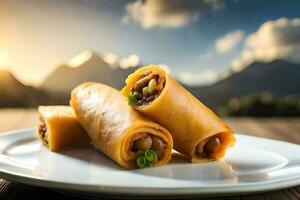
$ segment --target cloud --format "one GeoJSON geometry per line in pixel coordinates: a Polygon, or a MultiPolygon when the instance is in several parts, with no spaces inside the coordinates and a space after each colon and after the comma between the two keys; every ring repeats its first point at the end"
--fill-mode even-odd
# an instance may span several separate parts
{"type": "Polygon", "coordinates": [[[118,60],[118,56],[116,54],[108,52],[104,53],[102,53],[102,57],[105,62],[111,66],[115,66],[117,64],[118,60]]]}
{"type": "Polygon", "coordinates": [[[72,58],[66,63],[69,67],[74,68],[81,66],[81,65],[89,60],[92,56],[92,52],[88,51],[85,51],[76,56],[72,58]]]}
{"type": "Polygon", "coordinates": [[[202,1],[196,0],[191,0],[187,1],[181,0],[137,0],[126,5],[126,15],[122,18],[122,22],[126,24],[132,21],[140,24],[143,28],[148,29],[157,26],[173,28],[181,27],[191,22],[198,21],[201,11],[205,9],[209,9],[216,10],[224,7],[225,3],[221,0],[206,0],[202,1]]]}
{"type": "Polygon", "coordinates": [[[231,32],[230,32],[226,34],[218,39],[217,40],[215,44],[215,48],[218,53],[225,53],[231,50],[232,49],[240,42],[244,35],[244,32],[241,30],[236,30],[231,32]]]}
{"type": "Polygon", "coordinates": [[[128,56],[128,57],[121,58],[117,55],[113,53],[109,52],[105,52],[101,53],[101,55],[102,59],[112,68],[121,68],[126,69],[132,67],[136,67],[138,66],[140,62],[140,58],[137,54],[133,53],[128,56]]]}
{"type": "Polygon", "coordinates": [[[126,69],[132,67],[137,67],[140,63],[140,59],[139,55],[138,55],[134,53],[131,54],[127,57],[122,58],[115,54],[111,52],[103,52],[100,54],[102,59],[113,69],[120,68],[126,69]]]}
{"type": "Polygon", "coordinates": [[[268,21],[264,23],[260,26],[256,32],[250,35],[246,38],[245,45],[244,49],[241,54],[238,58],[232,61],[231,66],[234,71],[239,71],[255,61],[268,62],[279,59],[284,60],[295,62],[300,62],[300,18],[289,19],[285,18],[281,18],[274,21],[268,21]]]}
{"type": "Polygon", "coordinates": [[[212,70],[204,70],[206,71],[198,72],[192,72],[184,71],[180,72],[175,75],[175,78],[184,84],[189,86],[208,85],[209,85],[217,81],[219,76],[217,72],[212,70]]]}
{"type": "Polygon", "coordinates": [[[135,67],[140,63],[140,59],[138,55],[136,54],[132,54],[126,58],[121,59],[119,62],[119,66],[124,69],[131,67],[135,67]]]}

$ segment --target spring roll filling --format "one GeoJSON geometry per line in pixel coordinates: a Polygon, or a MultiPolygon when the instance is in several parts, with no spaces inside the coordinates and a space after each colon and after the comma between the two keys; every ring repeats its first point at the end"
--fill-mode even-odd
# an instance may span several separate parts
{"type": "Polygon", "coordinates": [[[151,166],[151,164],[156,162],[162,157],[165,150],[166,146],[165,142],[160,138],[151,134],[147,133],[139,133],[131,139],[130,149],[130,153],[132,158],[137,161],[137,165],[141,168],[151,166]],[[138,161],[142,159],[144,159],[146,163],[145,162],[145,166],[140,166],[139,162],[138,161]],[[154,159],[150,160],[149,155],[154,157],[154,159]]]}
{"type": "Polygon", "coordinates": [[[218,135],[214,135],[214,136],[209,137],[199,143],[196,148],[196,154],[199,156],[208,158],[212,158],[212,154],[213,154],[219,151],[222,145],[222,141],[218,135]]]}
{"type": "Polygon", "coordinates": [[[145,73],[141,74],[139,78],[135,83],[128,94],[128,98],[129,104],[140,106],[147,105],[153,101],[158,97],[162,90],[164,86],[165,82],[165,80],[156,73],[151,71],[146,71],[145,73]]]}
{"type": "Polygon", "coordinates": [[[41,116],[40,115],[39,122],[40,122],[39,125],[39,130],[38,132],[41,138],[44,145],[48,146],[48,135],[47,128],[44,118],[41,116]]]}

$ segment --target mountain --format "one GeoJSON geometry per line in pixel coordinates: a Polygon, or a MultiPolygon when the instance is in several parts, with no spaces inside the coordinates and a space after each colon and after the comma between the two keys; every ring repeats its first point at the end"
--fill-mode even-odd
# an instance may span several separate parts
{"type": "Polygon", "coordinates": [[[42,104],[61,103],[65,102],[65,96],[63,100],[62,98],[63,95],[57,94],[51,94],[47,92],[40,90],[30,86],[27,86],[21,83],[11,72],[4,70],[0,70],[0,92],[1,96],[0,101],[0,107],[33,107],[42,104]]]}
{"type": "Polygon", "coordinates": [[[0,84],[1,92],[4,92],[8,91],[11,93],[9,94],[16,95],[20,93],[20,91],[21,91],[26,88],[27,89],[31,87],[27,87],[17,80],[12,73],[6,70],[0,70],[0,84]]]}
{"type": "MultiPolygon", "coordinates": [[[[270,91],[274,96],[296,95],[300,95],[300,64],[296,64],[278,60],[267,63],[255,62],[251,64],[243,70],[232,74],[226,78],[221,80],[214,84],[209,86],[195,87],[183,86],[186,88],[198,98],[214,109],[221,105],[226,104],[231,98],[243,96],[250,93],[257,93],[263,91],[270,91]]],[[[51,91],[61,92],[68,94],[77,85],[86,81],[93,81],[105,83],[114,87],[120,89],[124,86],[124,82],[128,74],[132,73],[136,68],[132,68],[123,69],[119,67],[112,67],[104,61],[102,57],[90,51],[90,56],[86,60],[75,67],[70,67],[70,64],[65,64],[60,66],[47,78],[41,88],[51,91]]]]}
{"type": "Polygon", "coordinates": [[[263,91],[268,91],[272,93],[276,96],[293,95],[300,95],[300,64],[296,64],[278,60],[271,62],[267,63],[255,62],[251,64],[243,70],[239,72],[233,74],[226,78],[212,85],[204,87],[190,87],[186,86],[187,89],[191,91],[194,95],[212,108],[216,108],[220,105],[224,105],[227,101],[234,97],[239,97],[251,93],[255,93],[263,91]]]}
{"type": "Polygon", "coordinates": [[[119,67],[113,67],[108,64],[104,61],[102,57],[93,52],[83,52],[86,53],[90,53],[90,56],[81,63],[79,63],[76,67],[72,67],[68,64],[64,64],[58,67],[53,73],[48,76],[42,85],[42,88],[49,91],[70,92],[74,87],[83,82],[92,81],[104,83],[114,87],[120,89],[124,86],[126,77],[131,73],[135,71],[135,68],[131,68],[123,69],[119,67]]]}
{"type": "Polygon", "coordinates": [[[16,79],[13,75],[13,74],[8,71],[4,70],[0,70],[0,92],[1,96],[0,101],[0,105],[5,105],[9,106],[18,105],[22,106],[29,103],[28,94],[35,94],[35,92],[34,88],[30,87],[24,85],[16,79]]]}

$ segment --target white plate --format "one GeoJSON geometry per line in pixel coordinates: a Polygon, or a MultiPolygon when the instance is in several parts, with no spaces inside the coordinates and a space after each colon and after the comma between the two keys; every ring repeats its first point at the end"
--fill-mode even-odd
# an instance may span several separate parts
{"type": "Polygon", "coordinates": [[[34,129],[26,129],[0,135],[0,177],[10,179],[29,184],[66,190],[88,193],[95,195],[120,195],[150,196],[154,195],[168,197],[172,196],[211,195],[223,195],[237,193],[249,193],[290,187],[300,184],[300,145],[236,134],[237,140],[235,147],[229,150],[224,160],[201,164],[193,164],[189,163],[179,155],[175,153],[171,162],[165,166],[152,168],[133,170],[124,170],[102,154],[89,145],[82,146],[60,153],[54,153],[47,150],[36,138],[34,129]]]}

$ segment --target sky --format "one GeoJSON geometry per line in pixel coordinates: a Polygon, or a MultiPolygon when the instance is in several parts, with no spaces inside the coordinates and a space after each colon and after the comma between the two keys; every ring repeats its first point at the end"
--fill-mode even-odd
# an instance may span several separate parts
{"type": "Polygon", "coordinates": [[[23,83],[36,86],[40,85],[47,76],[61,64],[67,62],[75,56],[87,50],[91,50],[100,54],[109,55],[117,62],[123,63],[127,60],[137,61],[143,64],[163,64],[168,66],[172,75],[188,85],[200,85],[211,84],[219,78],[227,75],[229,71],[237,71],[241,70],[254,61],[262,61],[267,62],[277,59],[300,62],[300,1],[296,0],[262,0],[202,0],[133,0],[129,1],[117,0],[10,0],[8,1],[0,1],[0,67],[11,70],[23,83]]]}

